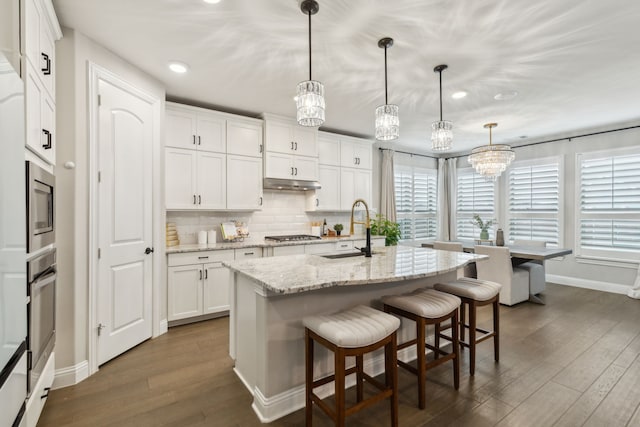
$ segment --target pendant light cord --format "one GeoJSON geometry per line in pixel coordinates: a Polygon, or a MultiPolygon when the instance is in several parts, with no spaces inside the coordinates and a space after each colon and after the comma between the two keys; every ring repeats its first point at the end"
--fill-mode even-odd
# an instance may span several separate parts
{"type": "Polygon", "coordinates": [[[387,80],[387,48],[386,44],[384,49],[385,69],[385,105],[388,105],[388,99],[387,80]]]}
{"type": "Polygon", "coordinates": [[[442,70],[440,70],[439,73],[439,80],[440,98],[440,120],[442,123],[443,118],[442,111],[442,70]]]}
{"type": "Polygon", "coordinates": [[[309,45],[309,80],[312,80],[312,61],[311,40],[311,12],[309,9],[308,16],[308,25],[309,29],[308,33],[309,45]]]}

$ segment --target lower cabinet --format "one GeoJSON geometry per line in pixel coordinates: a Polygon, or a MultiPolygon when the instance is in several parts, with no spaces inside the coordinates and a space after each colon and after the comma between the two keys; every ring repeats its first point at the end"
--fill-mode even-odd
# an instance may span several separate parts
{"type": "Polygon", "coordinates": [[[234,250],[220,250],[173,254],[169,254],[168,259],[168,321],[174,321],[198,316],[223,312],[229,310],[229,270],[222,265],[222,261],[229,261],[234,260],[234,250]]]}
{"type": "Polygon", "coordinates": [[[49,392],[53,384],[55,371],[55,352],[52,352],[45,366],[41,375],[34,386],[32,386],[31,394],[26,403],[26,411],[23,419],[26,421],[26,427],[36,427],[40,416],[48,397],[49,392]]]}

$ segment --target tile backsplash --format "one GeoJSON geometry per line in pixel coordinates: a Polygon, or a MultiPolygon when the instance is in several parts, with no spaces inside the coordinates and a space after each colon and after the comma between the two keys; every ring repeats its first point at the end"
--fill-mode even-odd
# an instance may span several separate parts
{"type": "MultiPolygon", "coordinates": [[[[217,230],[217,241],[222,241],[220,230],[220,223],[230,221],[241,221],[248,225],[250,238],[261,240],[266,235],[311,234],[311,223],[327,221],[327,225],[331,228],[337,223],[344,224],[344,233],[349,233],[350,212],[306,212],[306,192],[290,191],[265,191],[263,197],[263,207],[261,211],[249,212],[183,211],[167,211],[167,222],[175,222],[181,244],[189,244],[196,243],[198,232],[202,230],[217,230]]],[[[357,226],[354,234],[364,234],[363,226],[357,226]]],[[[356,217],[360,221],[364,216],[361,212],[357,212],[356,217]]],[[[375,215],[372,211],[371,216],[375,215]]]]}

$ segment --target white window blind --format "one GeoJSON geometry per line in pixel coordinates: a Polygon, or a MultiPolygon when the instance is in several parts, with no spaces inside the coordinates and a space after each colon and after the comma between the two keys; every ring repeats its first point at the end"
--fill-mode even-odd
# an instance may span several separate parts
{"type": "Polygon", "coordinates": [[[580,254],[627,259],[640,259],[640,154],[632,153],[628,151],[612,156],[608,153],[584,154],[579,155],[579,189],[578,230],[580,254]]]}
{"type": "MultiPolygon", "coordinates": [[[[456,209],[457,214],[456,229],[457,238],[463,240],[473,240],[478,238],[480,233],[480,229],[471,223],[474,214],[478,214],[485,222],[495,218],[495,182],[491,180],[487,180],[478,174],[471,168],[458,169],[456,209]]],[[[489,236],[495,235],[493,225],[489,230],[489,236]]]]}
{"type": "Polygon", "coordinates": [[[520,239],[546,241],[548,246],[558,246],[560,239],[560,178],[559,158],[538,160],[533,164],[514,164],[508,173],[508,235],[510,241],[520,239]]]}
{"type": "Polygon", "coordinates": [[[396,166],[394,174],[395,184],[397,221],[400,225],[401,240],[434,239],[436,235],[436,213],[437,171],[425,168],[396,166]]]}

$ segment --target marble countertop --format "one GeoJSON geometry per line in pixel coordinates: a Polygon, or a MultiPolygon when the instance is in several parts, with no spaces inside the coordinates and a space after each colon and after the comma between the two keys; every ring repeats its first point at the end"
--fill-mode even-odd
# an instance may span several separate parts
{"type": "Polygon", "coordinates": [[[486,258],[486,256],[455,252],[403,246],[374,248],[374,254],[370,259],[361,256],[337,259],[329,259],[316,255],[300,255],[281,257],[274,257],[224,262],[222,263],[232,270],[248,277],[264,288],[270,294],[290,294],[337,286],[365,285],[375,283],[382,283],[430,277],[456,270],[475,260],[486,258]]]}
{"type": "MultiPolygon", "coordinates": [[[[241,249],[255,247],[267,248],[272,247],[289,246],[315,244],[323,244],[337,242],[362,240],[366,239],[364,235],[355,235],[353,236],[329,237],[324,237],[316,240],[288,241],[280,242],[254,238],[248,238],[240,242],[221,242],[211,245],[185,244],[166,248],[166,254],[202,251],[233,249],[241,249]]],[[[372,239],[384,239],[384,236],[372,236],[372,239]]]]}

